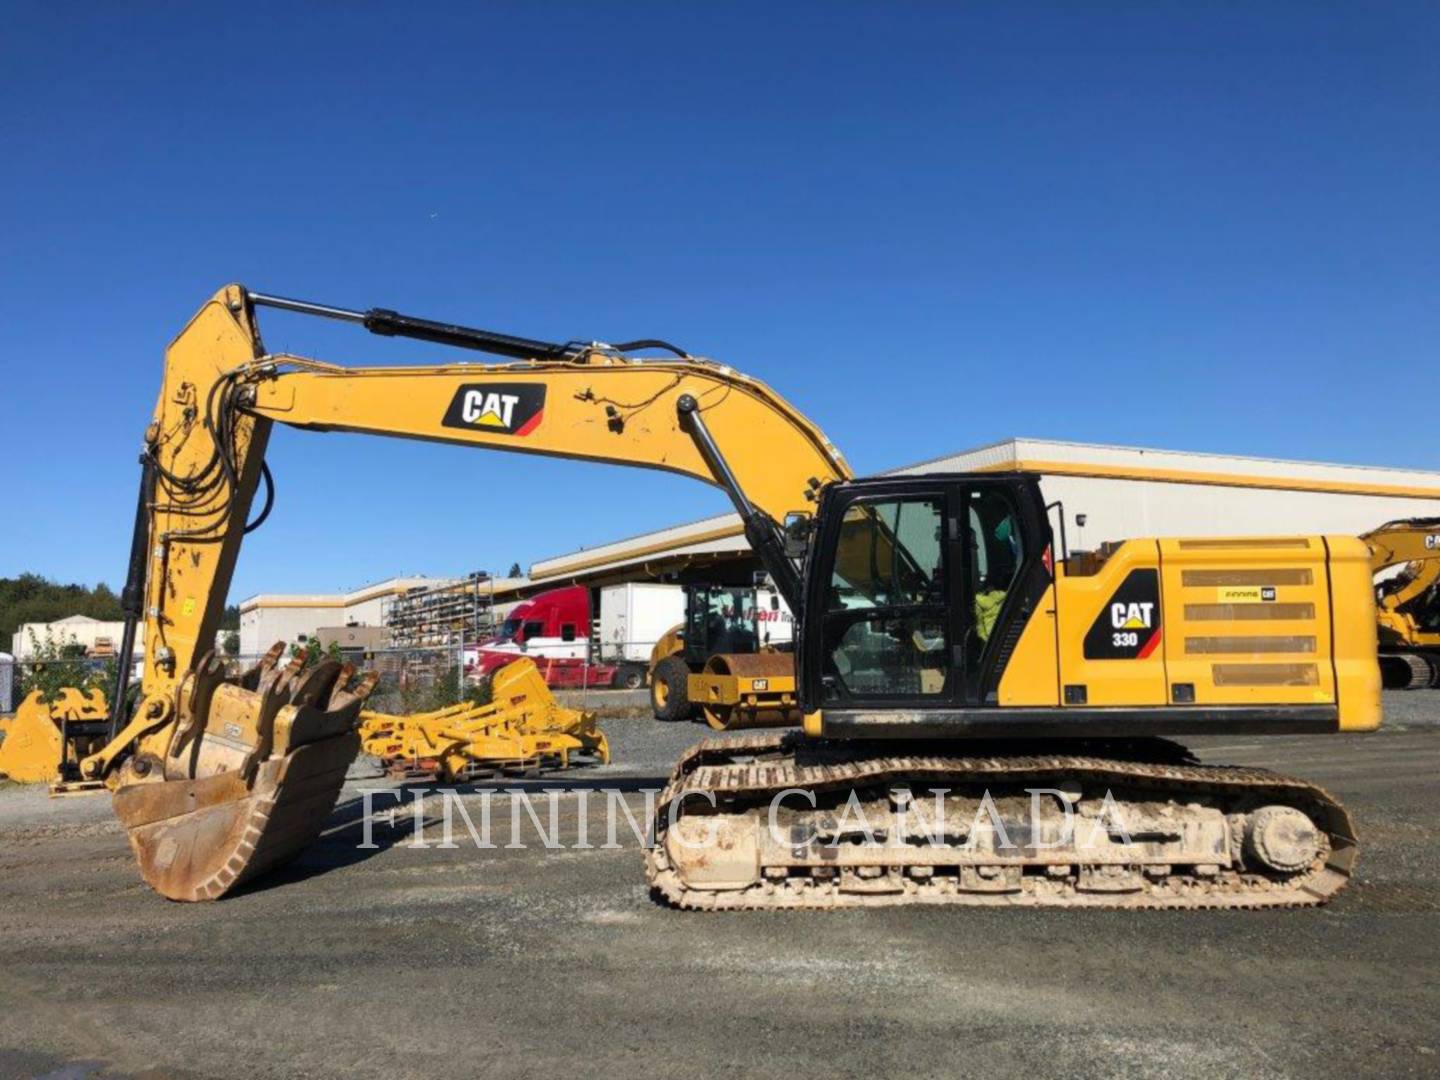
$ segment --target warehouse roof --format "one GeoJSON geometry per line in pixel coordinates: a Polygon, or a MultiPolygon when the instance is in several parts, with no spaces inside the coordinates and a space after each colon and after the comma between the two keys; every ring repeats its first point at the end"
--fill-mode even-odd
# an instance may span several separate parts
{"type": "Polygon", "coordinates": [[[1070,475],[1224,486],[1262,487],[1279,490],[1312,491],[1336,494],[1381,495],[1440,499],[1440,473],[1377,466],[1324,463],[1023,438],[1015,438],[889,471],[896,474],[1011,470],[1016,469],[1051,475],[1070,475]]]}
{"type": "MultiPolygon", "coordinates": [[[[239,603],[239,610],[243,613],[259,608],[345,608],[379,598],[401,595],[416,587],[436,588],[451,584],[469,586],[465,579],[451,579],[419,576],[390,578],[343,593],[319,594],[259,594],[246,598],[239,603]]],[[[486,582],[497,598],[506,598],[529,583],[521,577],[496,579],[486,582]]]]}

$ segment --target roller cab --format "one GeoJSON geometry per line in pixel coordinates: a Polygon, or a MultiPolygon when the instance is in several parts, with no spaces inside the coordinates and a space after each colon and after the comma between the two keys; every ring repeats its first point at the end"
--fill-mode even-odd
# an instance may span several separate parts
{"type": "Polygon", "coordinates": [[[1345,537],[1135,539],[1058,561],[1038,478],[1026,473],[888,478],[834,485],[824,493],[807,569],[807,612],[801,644],[807,731],[838,737],[1119,737],[1216,733],[1293,733],[1375,729],[1381,717],[1373,598],[1365,544],[1345,537]]]}

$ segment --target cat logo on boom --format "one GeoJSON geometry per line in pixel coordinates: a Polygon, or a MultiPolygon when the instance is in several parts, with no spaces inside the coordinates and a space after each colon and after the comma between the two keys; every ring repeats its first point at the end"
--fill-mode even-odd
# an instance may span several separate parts
{"type": "Polygon", "coordinates": [[[1084,639],[1083,654],[1087,660],[1143,660],[1154,654],[1162,639],[1161,612],[1158,571],[1153,568],[1139,568],[1130,572],[1095,619],[1084,639]]]}
{"type": "Polygon", "coordinates": [[[466,421],[484,426],[509,428],[518,396],[511,394],[485,393],[478,390],[471,390],[466,393],[462,406],[462,416],[466,421]]]}
{"type": "Polygon", "coordinates": [[[536,384],[489,384],[465,384],[458,387],[442,421],[443,426],[487,433],[522,437],[531,433],[542,422],[545,398],[545,386],[536,384]]]}

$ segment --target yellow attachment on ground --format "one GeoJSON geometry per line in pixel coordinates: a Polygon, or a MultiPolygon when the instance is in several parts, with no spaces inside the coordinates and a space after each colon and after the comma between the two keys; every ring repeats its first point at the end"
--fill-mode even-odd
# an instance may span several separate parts
{"type": "Polygon", "coordinates": [[[87,692],[73,688],[63,688],[48,702],[43,701],[41,691],[34,691],[21,702],[14,716],[3,722],[4,741],[0,745],[0,773],[16,781],[30,783],[51,783],[64,781],[77,769],[80,758],[103,745],[108,737],[108,707],[103,692],[98,689],[87,692]]]}
{"type": "Polygon", "coordinates": [[[557,703],[532,659],[521,658],[496,671],[491,679],[491,703],[482,706],[464,703],[431,712],[402,715],[366,711],[361,714],[360,733],[363,751],[378,758],[397,771],[434,772],[447,782],[462,779],[477,769],[530,769],[545,766],[568,767],[571,753],[591,754],[602,763],[610,762],[608,742],[598,727],[593,713],[566,708],[557,703]]]}

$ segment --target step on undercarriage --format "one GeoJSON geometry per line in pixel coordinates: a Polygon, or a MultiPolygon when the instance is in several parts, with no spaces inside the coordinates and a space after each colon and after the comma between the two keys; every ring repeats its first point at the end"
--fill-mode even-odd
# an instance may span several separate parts
{"type": "Polygon", "coordinates": [[[918,903],[1109,908],[1232,908],[1308,906],[1324,903],[1345,886],[1358,848],[1349,814],[1333,797],[1312,784],[1259,769],[1199,765],[1184,748],[1165,740],[1075,741],[1027,755],[1023,744],[968,744],[964,755],[910,744],[863,744],[805,740],[796,733],[705,740],[681,758],[657,804],[654,844],[647,853],[647,877],[660,898],[676,906],[701,909],[838,908],[918,903]]]}

